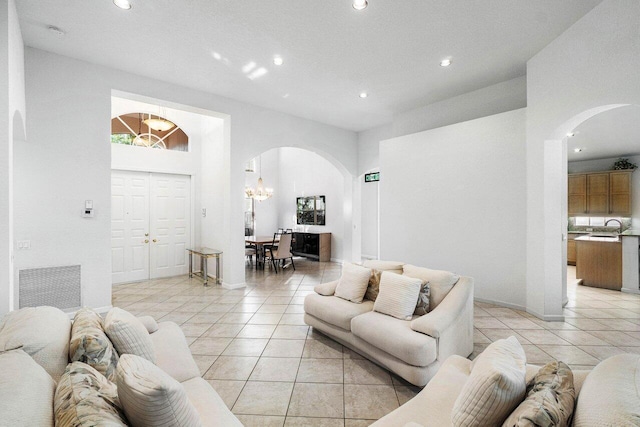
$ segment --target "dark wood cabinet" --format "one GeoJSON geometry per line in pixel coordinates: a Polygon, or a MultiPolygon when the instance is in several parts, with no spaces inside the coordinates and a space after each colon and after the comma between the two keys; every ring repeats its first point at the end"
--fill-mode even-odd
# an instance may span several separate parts
{"type": "Polygon", "coordinates": [[[297,256],[302,256],[324,262],[327,262],[331,260],[331,233],[294,232],[294,242],[292,245],[292,253],[297,256]]]}

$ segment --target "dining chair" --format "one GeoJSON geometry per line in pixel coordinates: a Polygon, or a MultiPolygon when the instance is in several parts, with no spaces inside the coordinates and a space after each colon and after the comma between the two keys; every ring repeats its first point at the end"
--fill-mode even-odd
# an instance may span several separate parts
{"type": "MultiPolygon", "coordinates": [[[[278,272],[277,261],[281,261],[283,262],[288,259],[291,259],[291,265],[295,271],[295,265],[293,260],[293,256],[291,252],[291,242],[292,234],[287,233],[280,235],[280,240],[277,248],[268,248],[269,252],[269,257],[277,275],[278,272]]],[[[274,239],[275,241],[275,234],[274,239]]]]}

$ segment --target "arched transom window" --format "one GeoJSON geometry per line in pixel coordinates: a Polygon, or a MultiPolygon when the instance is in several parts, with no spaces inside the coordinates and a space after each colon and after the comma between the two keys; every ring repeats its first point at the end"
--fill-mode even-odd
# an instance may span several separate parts
{"type": "Polygon", "coordinates": [[[163,149],[179,151],[188,151],[188,135],[174,123],[160,116],[147,113],[129,113],[113,118],[111,124],[111,143],[144,147],[148,148],[163,149]]]}

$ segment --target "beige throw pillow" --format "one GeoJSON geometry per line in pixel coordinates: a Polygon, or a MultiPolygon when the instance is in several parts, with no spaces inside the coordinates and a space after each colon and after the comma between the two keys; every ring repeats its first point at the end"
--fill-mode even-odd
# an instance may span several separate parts
{"type": "Polygon", "coordinates": [[[421,280],[410,278],[386,271],[383,271],[381,275],[379,294],[374,304],[374,311],[389,315],[404,320],[411,320],[413,314],[415,309],[421,285],[421,280]]]}
{"type": "Polygon", "coordinates": [[[106,335],[103,329],[103,321],[100,315],[96,312],[88,308],[84,308],[75,313],[71,331],[71,339],[69,347],[69,357],[72,362],[79,361],[88,364],[112,381],[118,361],[118,356],[111,342],[106,335]]]}
{"type": "Polygon", "coordinates": [[[53,406],[53,399],[56,386],[54,381],[48,373],[30,356],[22,350],[0,352],[0,425],[7,426],[27,426],[54,427],[53,406]]]}
{"type": "Polygon", "coordinates": [[[54,403],[55,423],[56,427],[99,426],[128,426],[121,409],[115,384],[111,382],[94,368],[82,362],[74,362],[68,365],[56,388],[54,403]]]}
{"type": "Polygon", "coordinates": [[[456,427],[474,427],[497,426],[501,425],[515,408],[523,401],[526,390],[526,357],[522,347],[514,336],[507,339],[498,340],[490,345],[474,361],[471,368],[471,374],[455,402],[452,412],[452,424],[456,427]]]}
{"type": "Polygon", "coordinates": [[[141,321],[130,313],[117,307],[111,309],[104,320],[104,330],[120,355],[127,354],[135,354],[155,363],[155,350],[147,329],[141,321]]]}
{"type": "Polygon", "coordinates": [[[572,370],[565,363],[557,361],[553,361],[542,367],[528,385],[526,398],[515,410],[503,424],[503,427],[555,426],[560,427],[567,427],[573,413],[575,400],[575,393],[572,370]]]}
{"type": "Polygon", "coordinates": [[[152,363],[145,359],[131,354],[123,354],[118,365],[116,377],[118,394],[127,418],[133,427],[177,426],[182,427],[201,426],[199,415],[195,408],[188,398],[184,387],[178,382],[152,363]]]}
{"type": "Polygon", "coordinates": [[[430,283],[430,310],[435,309],[446,296],[460,278],[460,276],[451,272],[442,270],[434,270],[426,268],[414,266],[406,263],[403,267],[403,275],[414,278],[421,279],[423,283],[430,283]]]}
{"type": "Polygon", "coordinates": [[[342,269],[342,275],[337,284],[334,296],[356,303],[361,303],[365,295],[371,274],[371,269],[349,263],[344,263],[342,269]]]}

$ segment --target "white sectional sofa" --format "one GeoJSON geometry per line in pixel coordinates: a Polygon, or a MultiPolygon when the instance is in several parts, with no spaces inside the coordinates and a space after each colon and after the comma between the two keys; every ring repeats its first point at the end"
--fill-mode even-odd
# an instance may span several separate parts
{"type": "Polygon", "coordinates": [[[454,273],[417,267],[399,262],[381,261],[365,261],[362,266],[375,270],[392,272],[430,282],[430,312],[421,316],[415,316],[410,320],[402,320],[373,311],[374,302],[366,299],[361,303],[354,303],[332,295],[338,281],[323,284],[316,287],[316,293],[306,295],[304,305],[306,323],[331,338],[395,373],[414,385],[423,386],[434,376],[446,358],[452,355],[469,356],[473,350],[473,278],[461,277],[454,273]]]}
{"type": "MultiPolygon", "coordinates": [[[[50,375],[53,388],[63,374],[69,362],[69,347],[71,324],[68,315],[53,307],[24,308],[8,313],[0,322],[0,357],[7,351],[18,348],[25,352],[50,375]]],[[[155,365],[184,386],[189,402],[196,408],[202,426],[243,426],[208,382],[201,378],[199,370],[191,354],[184,335],[179,326],[172,322],[163,322],[157,323],[151,317],[140,318],[149,332],[156,358],[155,365]]],[[[3,371],[0,383],[0,401],[5,403],[0,405],[0,424],[13,420],[17,421],[6,425],[18,426],[25,425],[54,426],[54,402],[52,398],[46,399],[43,389],[39,391],[40,400],[35,402],[31,398],[26,406],[10,406],[7,397],[22,390],[18,385],[23,379],[20,374],[14,375],[3,371]],[[31,411],[42,413],[37,423],[27,422],[27,418],[22,412],[32,404],[31,411]]],[[[12,402],[21,402],[20,394],[12,396],[12,402]]]]}
{"type": "MultiPolygon", "coordinates": [[[[606,426],[631,427],[640,425],[640,354],[619,354],[603,361],[592,370],[573,370],[573,381],[576,399],[570,425],[577,427],[602,427],[606,426]]],[[[468,382],[473,368],[472,361],[459,356],[451,356],[444,363],[438,372],[421,392],[408,402],[372,424],[372,427],[442,427],[453,426],[454,406],[463,389],[468,382]]],[[[526,382],[529,383],[539,370],[540,366],[526,365],[526,382]]],[[[518,425],[535,425],[527,422],[518,425]]]]}

